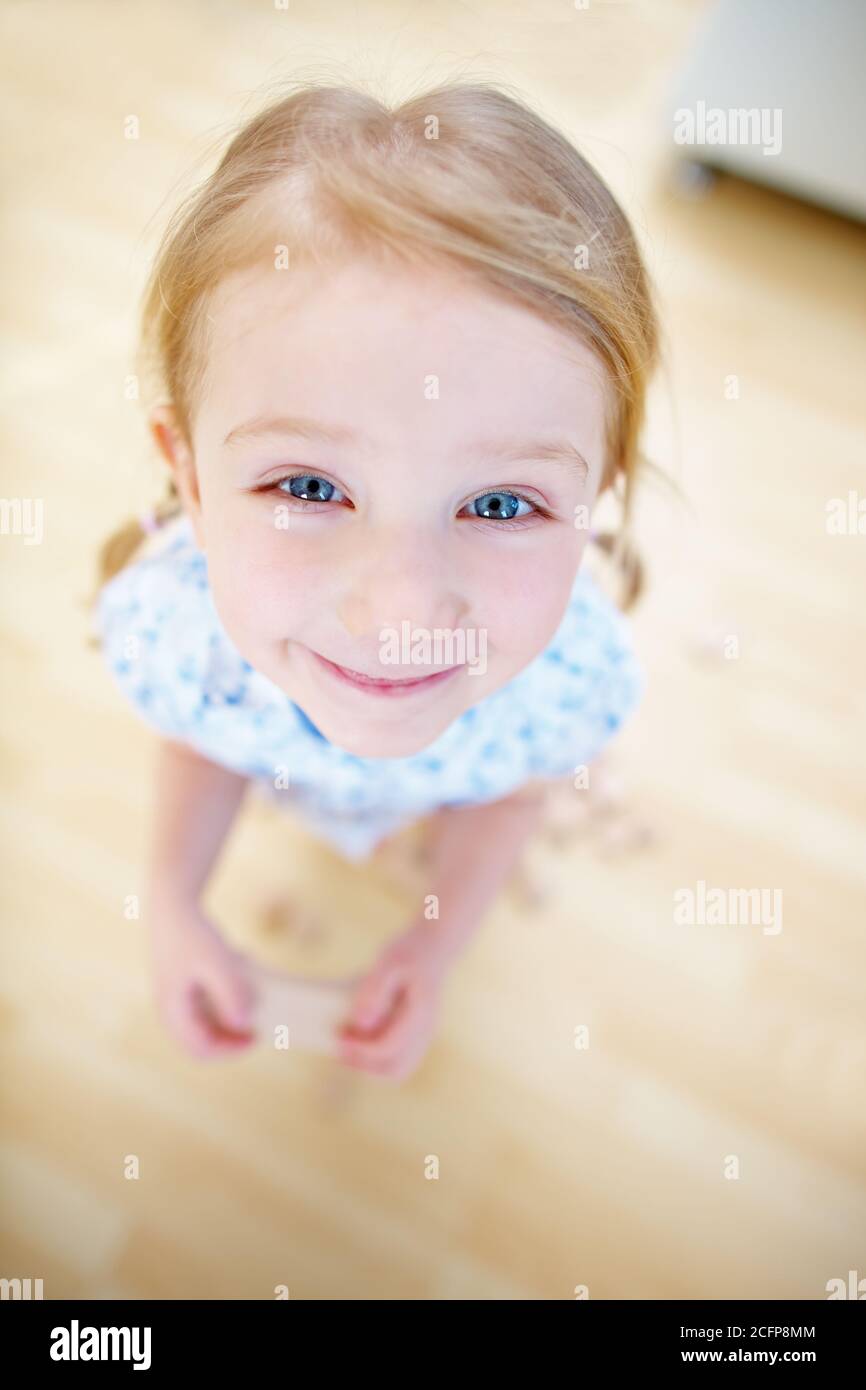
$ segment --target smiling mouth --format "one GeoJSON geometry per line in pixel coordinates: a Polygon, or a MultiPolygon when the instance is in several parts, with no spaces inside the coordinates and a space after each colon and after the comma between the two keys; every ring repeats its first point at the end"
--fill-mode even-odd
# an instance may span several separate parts
{"type": "Polygon", "coordinates": [[[391,680],[368,676],[337,664],[309,649],[316,661],[330,673],[345,684],[374,695],[396,697],[408,695],[444,682],[462,669],[459,664],[423,677],[391,680]]]}

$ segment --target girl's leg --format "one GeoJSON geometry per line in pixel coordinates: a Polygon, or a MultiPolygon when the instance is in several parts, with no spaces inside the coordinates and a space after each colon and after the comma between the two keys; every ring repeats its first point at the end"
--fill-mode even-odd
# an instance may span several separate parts
{"type": "Polygon", "coordinates": [[[405,827],[380,841],[369,858],[371,863],[384,869],[392,879],[412,893],[417,893],[423,886],[425,868],[430,859],[431,841],[435,830],[436,816],[432,815],[417,822],[409,829],[405,827]]]}

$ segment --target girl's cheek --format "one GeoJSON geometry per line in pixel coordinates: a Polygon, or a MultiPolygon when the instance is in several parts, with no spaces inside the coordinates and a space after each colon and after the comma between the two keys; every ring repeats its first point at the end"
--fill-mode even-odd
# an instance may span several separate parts
{"type": "Polygon", "coordinates": [[[327,564],[327,551],[294,537],[290,533],[257,527],[252,535],[236,532],[208,548],[208,568],[211,587],[220,614],[238,631],[244,630],[280,639],[299,629],[311,613],[325,611],[331,601],[329,587],[335,571],[334,564],[327,564]]]}
{"type": "Polygon", "coordinates": [[[555,630],[564,613],[576,577],[579,555],[570,538],[559,537],[533,547],[532,552],[513,553],[507,564],[500,561],[485,574],[476,576],[476,583],[481,585],[475,605],[477,612],[487,614],[490,627],[490,640],[504,650],[536,647],[540,650],[555,630]]]}

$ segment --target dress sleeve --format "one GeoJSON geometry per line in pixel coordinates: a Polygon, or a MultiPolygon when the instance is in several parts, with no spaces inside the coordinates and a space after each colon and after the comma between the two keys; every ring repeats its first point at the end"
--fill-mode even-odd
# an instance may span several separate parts
{"type": "Polygon", "coordinates": [[[629,622],[613,603],[586,579],[571,609],[569,622],[559,642],[545,653],[545,678],[549,682],[548,717],[543,720],[531,762],[533,774],[542,777],[567,775],[583,765],[588,767],[636,711],[646,690],[646,674],[637,654],[629,622]]]}
{"type": "Polygon", "coordinates": [[[197,633],[202,631],[190,604],[196,589],[185,582],[170,552],[134,562],[109,581],[99,593],[96,610],[96,631],[105,661],[121,693],[147,724],[166,736],[181,740],[187,739],[196,727],[196,712],[202,704],[202,664],[197,633]]]}

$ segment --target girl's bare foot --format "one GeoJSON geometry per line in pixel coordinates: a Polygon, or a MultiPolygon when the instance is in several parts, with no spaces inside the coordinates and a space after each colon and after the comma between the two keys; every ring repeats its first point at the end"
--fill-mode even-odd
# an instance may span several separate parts
{"type": "Polygon", "coordinates": [[[324,945],[328,938],[328,931],[324,920],[319,913],[302,903],[282,895],[268,900],[260,910],[260,920],[263,931],[270,936],[282,936],[294,938],[303,949],[312,951],[324,945]]]}

